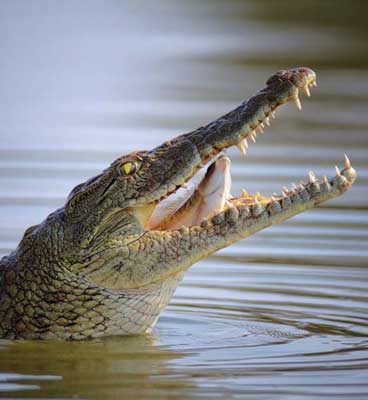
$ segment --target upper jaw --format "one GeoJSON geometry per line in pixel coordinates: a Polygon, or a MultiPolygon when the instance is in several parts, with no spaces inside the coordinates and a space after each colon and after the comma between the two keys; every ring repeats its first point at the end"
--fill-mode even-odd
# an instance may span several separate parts
{"type": "Polygon", "coordinates": [[[256,130],[262,131],[265,124],[269,124],[269,118],[274,116],[274,110],[279,106],[289,101],[293,101],[298,109],[301,110],[301,104],[299,98],[299,93],[301,89],[309,96],[311,86],[316,86],[316,73],[309,68],[303,67],[280,71],[270,77],[266,82],[266,86],[255,95],[234,110],[230,112],[204,127],[193,132],[183,136],[193,141],[196,145],[200,153],[202,163],[207,161],[222,150],[232,146],[237,145],[245,138],[251,138],[256,135],[256,130]]]}
{"type": "Polygon", "coordinates": [[[268,79],[264,88],[255,95],[235,109],[207,125],[187,134],[181,135],[163,144],[149,153],[149,157],[156,163],[158,159],[176,159],[175,163],[170,165],[165,174],[164,184],[152,193],[148,200],[157,202],[165,198],[182,186],[202,167],[209,162],[224,149],[236,145],[244,155],[248,146],[248,139],[254,141],[258,130],[262,132],[265,124],[269,125],[270,117],[274,117],[274,110],[279,106],[289,101],[294,101],[298,109],[300,109],[299,91],[303,89],[306,94],[310,94],[309,87],[316,86],[316,74],[310,68],[302,67],[277,72],[268,79]]]}
{"type": "MultiPolygon", "coordinates": [[[[181,183],[176,182],[175,189],[166,193],[166,197],[191,178],[198,169],[211,160],[224,149],[236,144],[240,151],[245,155],[248,144],[247,139],[255,140],[257,130],[263,131],[264,123],[269,124],[269,116],[274,116],[274,111],[278,106],[290,101],[294,101],[298,109],[302,109],[298,94],[302,90],[310,97],[310,86],[316,86],[316,74],[308,68],[303,67],[277,72],[267,80],[266,87],[234,110],[215,121],[190,133],[182,135],[171,141],[169,145],[175,147],[185,143],[195,145],[194,151],[197,162],[192,162],[188,173],[180,175],[181,183]]],[[[221,212],[217,213],[214,218],[229,208],[239,210],[245,207],[252,210],[251,215],[256,216],[266,210],[270,213],[285,210],[289,204],[300,207],[304,203],[312,202],[316,204],[338,195],[346,190],[354,183],[356,176],[355,170],[351,166],[346,156],[343,171],[338,170],[335,177],[331,179],[323,178],[318,180],[312,172],[309,173],[309,182],[289,190],[285,188],[281,195],[272,196],[267,198],[257,194],[252,196],[244,192],[242,196],[229,199],[221,212]]]]}

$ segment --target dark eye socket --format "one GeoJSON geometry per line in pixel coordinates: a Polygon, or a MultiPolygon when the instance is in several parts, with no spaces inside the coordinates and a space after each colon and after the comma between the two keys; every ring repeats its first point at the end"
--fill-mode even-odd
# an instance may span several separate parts
{"type": "Polygon", "coordinates": [[[122,163],[118,168],[119,175],[125,177],[123,176],[128,176],[133,174],[136,172],[137,168],[137,164],[133,161],[129,161],[122,163]]]}

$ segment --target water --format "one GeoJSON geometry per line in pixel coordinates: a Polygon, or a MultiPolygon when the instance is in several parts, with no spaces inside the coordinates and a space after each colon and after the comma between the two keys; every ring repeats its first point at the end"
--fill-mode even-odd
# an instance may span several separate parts
{"type": "Polygon", "coordinates": [[[2,256],[15,247],[25,228],[40,221],[63,202],[73,186],[103,169],[117,156],[136,149],[152,147],[177,134],[192,129],[219,116],[262,87],[267,76],[281,68],[306,65],[316,70],[320,79],[311,99],[302,98],[303,112],[297,112],[292,104],[277,112],[278,118],[243,159],[236,151],[230,150],[235,195],[243,188],[269,194],[304,177],[311,168],[318,174],[334,174],[333,166],[341,163],[346,151],[360,175],[353,189],[342,197],[226,249],[196,265],[187,274],[166,311],[162,315],[152,335],[132,338],[117,337],[81,343],[0,341],[0,398],[70,399],[115,398],[195,399],[219,398],[236,399],[366,399],[368,395],[368,247],[368,160],[367,155],[368,103],[366,2],[312,1],[288,2],[234,1],[87,2],[3,1],[0,7],[0,47],[2,51],[0,70],[0,252],[2,256]]]}

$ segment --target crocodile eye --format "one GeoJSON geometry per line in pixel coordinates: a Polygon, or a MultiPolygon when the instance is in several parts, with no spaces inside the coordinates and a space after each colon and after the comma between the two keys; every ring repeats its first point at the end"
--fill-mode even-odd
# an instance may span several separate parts
{"type": "Polygon", "coordinates": [[[131,175],[135,173],[137,169],[137,167],[136,163],[132,162],[131,160],[120,165],[118,169],[119,175],[124,177],[125,176],[131,175]]]}

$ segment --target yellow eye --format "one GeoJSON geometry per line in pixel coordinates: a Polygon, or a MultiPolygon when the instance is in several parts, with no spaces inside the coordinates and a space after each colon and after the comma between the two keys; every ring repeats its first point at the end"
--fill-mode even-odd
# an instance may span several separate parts
{"type": "Polygon", "coordinates": [[[129,161],[120,165],[119,169],[119,173],[121,176],[125,176],[133,174],[136,170],[137,168],[135,163],[130,161],[129,161]]]}

